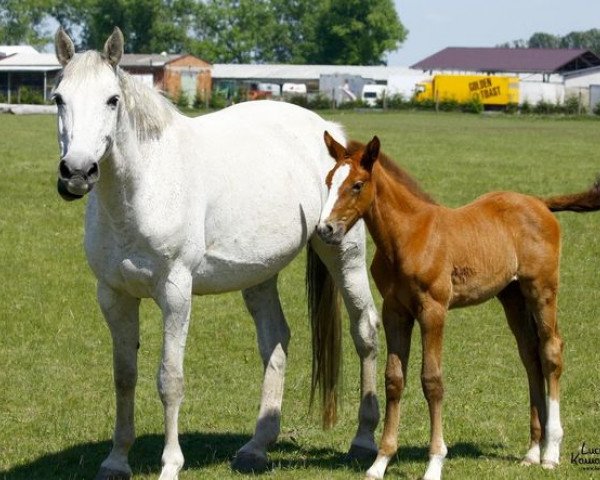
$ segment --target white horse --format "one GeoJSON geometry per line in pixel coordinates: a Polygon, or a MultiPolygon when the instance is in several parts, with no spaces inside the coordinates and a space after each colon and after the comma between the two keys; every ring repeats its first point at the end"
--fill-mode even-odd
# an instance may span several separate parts
{"type": "Polygon", "coordinates": [[[326,246],[314,233],[327,192],[324,178],[332,163],[322,140],[324,130],[333,131],[340,141],[344,140],[340,128],[301,108],[283,103],[259,102],[243,104],[194,119],[179,114],[161,95],[137,82],[117,66],[123,52],[123,36],[117,28],[108,39],[102,53],[91,51],[75,55],[72,41],[61,28],[55,38],[56,53],[63,69],[53,95],[58,108],[58,138],[61,150],[57,189],[66,200],[79,198],[90,192],[85,221],[85,253],[98,282],[98,301],[112,334],[116,396],[116,419],[112,450],[101,466],[97,478],[131,478],[128,452],[134,440],[134,394],[136,382],[140,298],[153,298],[163,312],[164,326],[162,359],[158,374],[158,390],[164,407],[165,437],[160,480],[176,479],[184,461],[178,440],[178,414],[183,395],[183,362],[192,296],[240,289],[256,325],[264,372],[261,403],[254,437],[237,452],[232,466],[242,471],[261,471],[268,467],[266,448],[278,438],[287,348],[290,335],[279,300],[276,281],[278,273],[309,243],[307,275],[313,320],[313,390],[319,382],[325,406],[324,423],[335,422],[335,389],[339,363],[339,315],[335,315],[335,285],[340,288],[350,319],[352,336],[361,361],[361,398],[358,429],[349,451],[354,454],[377,451],[373,433],[378,421],[375,379],[377,315],[369,287],[365,264],[365,228],[355,228],[339,248],[326,246]]]}

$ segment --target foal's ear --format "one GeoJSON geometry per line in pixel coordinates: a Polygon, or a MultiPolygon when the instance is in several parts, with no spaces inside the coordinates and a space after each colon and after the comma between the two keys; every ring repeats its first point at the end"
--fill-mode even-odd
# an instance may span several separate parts
{"type": "Polygon", "coordinates": [[[57,58],[59,62],[63,67],[67,65],[74,55],[75,51],[74,44],[69,36],[61,26],[57,31],[55,35],[55,51],[57,58]]]}
{"type": "Polygon", "coordinates": [[[123,35],[121,31],[118,27],[115,27],[113,32],[107,40],[104,46],[103,54],[105,58],[110,64],[112,67],[116,67],[121,59],[124,51],[124,39],[123,35]]]}
{"type": "Polygon", "coordinates": [[[346,148],[335,140],[329,133],[328,131],[324,131],[324,140],[330,155],[336,162],[344,158],[347,154],[346,148]]]}
{"type": "Polygon", "coordinates": [[[377,136],[374,136],[372,140],[366,146],[361,159],[361,165],[366,171],[370,172],[376,160],[378,159],[380,151],[380,142],[377,136]]]}

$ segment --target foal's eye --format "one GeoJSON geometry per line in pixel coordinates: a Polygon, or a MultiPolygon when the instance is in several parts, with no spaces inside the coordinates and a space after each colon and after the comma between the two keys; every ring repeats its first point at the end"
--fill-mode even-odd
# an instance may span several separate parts
{"type": "Polygon", "coordinates": [[[119,101],[119,96],[117,95],[113,95],[115,96],[110,97],[107,102],[107,105],[114,108],[115,107],[116,107],[119,101]]]}
{"type": "Polygon", "coordinates": [[[53,99],[56,105],[58,106],[62,106],[64,105],[64,101],[61,95],[57,94],[56,93],[53,97],[53,99]]]}
{"type": "Polygon", "coordinates": [[[354,183],[352,187],[353,194],[354,193],[358,193],[362,190],[364,183],[361,181],[357,181],[359,182],[354,183]]]}

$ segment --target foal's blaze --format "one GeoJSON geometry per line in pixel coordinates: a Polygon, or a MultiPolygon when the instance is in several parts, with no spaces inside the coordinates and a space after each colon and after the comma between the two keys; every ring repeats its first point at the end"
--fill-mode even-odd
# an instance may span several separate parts
{"type": "Polygon", "coordinates": [[[541,199],[512,192],[492,192],[461,208],[451,209],[437,204],[403,171],[381,153],[379,140],[376,136],[365,146],[352,141],[346,149],[325,132],[324,139],[330,154],[336,163],[326,179],[330,190],[317,232],[327,243],[338,243],[359,218],[364,219],[377,247],[370,271],[383,298],[382,320],[385,329],[388,352],[386,372],[386,408],[384,429],[377,459],[367,473],[369,478],[382,478],[389,462],[397,450],[397,431],[399,423],[399,403],[404,388],[413,326],[416,319],[421,329],[423,346],[421,384],[430,410],[431,432],[428,469],[423,477],[427,480],[440,480],[447,449],[443,439],[441,410],[443,395],[441,360],[444,321],[448,309],[476,304],[496,296],[501,302],[527,372],[530,395],[530,445],[522,463],[554,468],[559,462],[559,451],[563,433],[559,410],[559,380],[562,369],[562,343],[556,319],[560,241],[560,226],[550,211],[586,212],[600,210],[600,185],[598,181],[590,190],[580,193],[541,199]]]}
{"type": "MultiPolygon", "coordinates": [[[[376,135],[363,151],[355,150],[352,154],[332,138],[329,132],[324,132],[324,139],[330,154],[334,159],[340,159],[329,173],[326,179],[330,194],[321,216],[322,221],[318,227],[318,232],[322,239],[331,244],[339,244],[345,234],[362,216],[372,201],[374,192],[370,177],[373,166],[379,155],[380,143],[376,135]]],[[[350,148],[355,144],[351,143],[350,148]]]]}

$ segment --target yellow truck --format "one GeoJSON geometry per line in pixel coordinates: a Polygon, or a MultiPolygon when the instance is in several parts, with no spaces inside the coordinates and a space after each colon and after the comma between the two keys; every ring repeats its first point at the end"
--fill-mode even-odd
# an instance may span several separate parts
{"type": "Polygon", "coordinates": [[[449,75],[441,74],[434,76],[431,80],[417,84],[415,97],[417,101],[445,101],[452,100],[462,103],[477,99],[484,105],[502,106],[519,103],[519,81],[518,77],[502,76],[470,75],[449,75]]]}

